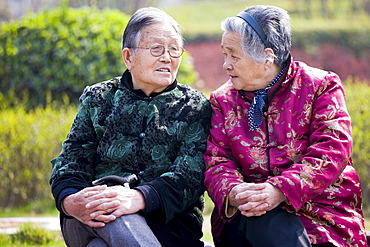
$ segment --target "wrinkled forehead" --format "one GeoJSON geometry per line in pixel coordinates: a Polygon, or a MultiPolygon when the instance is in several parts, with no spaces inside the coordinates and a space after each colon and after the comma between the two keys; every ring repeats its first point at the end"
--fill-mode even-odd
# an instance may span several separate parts
{"type": "Polygon", "coordinates": [[[242,45],[241,44],[242,40],[240,34],[236,32],[229,31],[225,31],[223,35],[222,34],[221,47],[223,50],[227,50],[233,52],[239,51],[242,49],[242,45]]]}
{"type": "Polygon", "coordinates": [[[140,31],[140,39],[139,43],[155,42],[162,43],[168,43],[175,44],[179,46],[182,46],[182,38],[181,34],[179,34],[171,24],[167,23],[156,23],[143,27],[140,31]]]}

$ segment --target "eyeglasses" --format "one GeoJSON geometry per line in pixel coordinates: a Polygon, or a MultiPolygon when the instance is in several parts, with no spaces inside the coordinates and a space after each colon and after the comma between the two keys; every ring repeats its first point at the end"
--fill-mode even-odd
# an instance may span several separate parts
{"type": "MultiPolygon", "coordinates": [[[[154,45],[150,47],[131,47],[134,48],[145,49],[149,49],[152,56],[157,57],[161,56],[165,53],[166,49],[165,46],[161,45],[154,45]]],[[[183,55],[184,49],[184,48],[176,46],[172,46],[167,49],[169,54],[172,58],[178,58],[183,55]]]]}

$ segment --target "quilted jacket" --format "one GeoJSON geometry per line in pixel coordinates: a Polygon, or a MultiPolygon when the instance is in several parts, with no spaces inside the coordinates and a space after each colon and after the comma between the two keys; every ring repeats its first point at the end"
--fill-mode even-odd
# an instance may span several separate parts
{"type": "Polygon", "coordinates": [[[92,180],[111,174],[125,176],[136,173],[140,178],[140,182],[133,187],[143,193],[146,203],[146,208],[142,213],[160,242],[165,246],[173,246],[175,242],[179,246],[204,246],[200,240],[202,235],[203,185],[203,173],[205,168],[202,157],[206,147],[206,139],[208,135],[211,111],[209,102],[203,94],[185,85],[175,82],[162,92],[147,96],[140,90],[133,89],[130,71],[126,71],[122,76],[86,88],[80,99],[81,104],[69,134],[62,146],[62,150],[59,156],[52,160],[53,168],[50,181],[53,194],[58,208],[61,212],[61,217],[67,217],[61,209],[61,202],[64,197],[91,185],[92,180]]]}
{"type": "Polygon", "coordinates": [[[225,222],[232,220],[225,215],[225,199],[232,187],[242,182],[258,183],[269,182],[281,190],[288,200],[280,205],[284,209],[299,216],[307,231],[312,244],[330,242],[337,246],[367,246],[365,238],[360,185],[358,175],[352,165],[351,157],[352,145],[350,117],[346,108],[343,88],[337,74],[313,68],[301,62],[296,62],[292,60],[278,87],[272,88],[269,93],[269,102],[265,110],[263,123],[257,130],[250,131],[247,121],[247,116],[253,96],[248,98],[248,93],[235,90],[230,81],[211,94],[210,100],[213,111],[210,134],[204,159],[206,164],[205,185],[215,205],[212,220],[214,240],[216,244],[222,241],[222,229],[225,222]]]}

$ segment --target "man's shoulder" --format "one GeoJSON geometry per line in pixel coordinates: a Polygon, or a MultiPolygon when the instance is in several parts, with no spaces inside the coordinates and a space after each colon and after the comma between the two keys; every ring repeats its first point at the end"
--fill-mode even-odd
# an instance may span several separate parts
{"type": "Polygon", "coordinates": [[[108,95],[114,95],[114,94],[117,89],[120,82],[121,77],[116,77],[109,80],[96,83],[85,88],[82,95],[81,94],[80,100],[81,102],[87,98],[99,100],[105,99],[106,98],[110,96],[108,95]]]}

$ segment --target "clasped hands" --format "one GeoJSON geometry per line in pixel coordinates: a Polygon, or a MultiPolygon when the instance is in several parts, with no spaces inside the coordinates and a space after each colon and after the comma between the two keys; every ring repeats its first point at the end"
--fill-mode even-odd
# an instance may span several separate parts
{"type": "Polygon", "coordinates": [[[74,217],[78,220],[92,227],[104,227],[106,223],[110,222],[123,215],[132,214],[144,209],[145,207],[145,201],[141,192],[134,189],[129,189],[122,186],[114,186],[98,185],[100,186],[88,187],[74,194],[67,196],[62,202],[64,211],[69,215],[74,217]]]}
{"type": "Polygon", "coordinates": [[[286,199],[285,195],[276,187],[269,183],[265,182],[266,183],[243,183],[239,184],[232,188],[228,196],[228,201],[231,206],[238,208],[241,212],[241,214],[247,217],[256,216],[260,216],[273,209],[286,199]]]}

